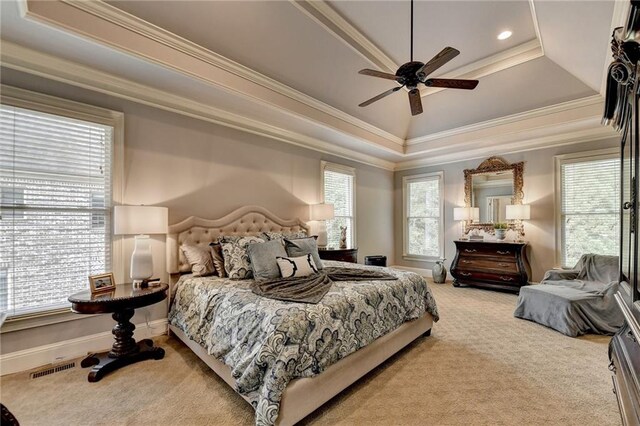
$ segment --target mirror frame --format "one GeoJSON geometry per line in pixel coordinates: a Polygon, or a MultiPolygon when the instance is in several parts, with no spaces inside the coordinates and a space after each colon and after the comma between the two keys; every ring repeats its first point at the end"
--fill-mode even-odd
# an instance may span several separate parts
{"type": "MultiPolygon", "coordinates": [[[[503,171],[513,171],[513,203],[517,205],[522,204],[523,198],[523,182],[524,162],[513,163],[511,164],[502,158],[497,156],[492,156],[483,161],[476,169],[464,169],[464,176],[465,182],[464,187],[465,207],[471,207],[472,195],[472,180],[473,176],[488,174],[503,171]]],[[[466,221],[464,233],[467,234],[473,230],[478,230],[490,234],[494,234],[493,222],[481,222],[473,223],[466,221]]],[[[518,220],[508,223],[508,229],[513,230],[523,237],[524,235],[522,221],[518,220]]]]}

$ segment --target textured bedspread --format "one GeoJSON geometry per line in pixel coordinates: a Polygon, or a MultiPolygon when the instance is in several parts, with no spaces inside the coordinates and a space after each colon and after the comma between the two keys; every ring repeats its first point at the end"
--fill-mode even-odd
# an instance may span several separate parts
{"type": "MultiPolygon", "coordinates": [[[[438,321],[437,307],[424,279],[416,274],[402,271],[386,270],[399,278],[392,281],[336,281],[319,304],[310,304],[279,301],[258,296],[251,291],[253,280],[234,281],[217,277],[181,277],[169,315],[170,323],[179,328],[189,337],[231,368],[238,392],[250,400],[256,410],[256,425],[270,425],[276,422],[282,393],[289,382],[296,378],[313,376],[322,372],[329,366],[410,320],[422,317],[427,311],[438,321]]],[[[367,269],[378,269],[369,266],[327,261],[325,265],[367,269]]]]}

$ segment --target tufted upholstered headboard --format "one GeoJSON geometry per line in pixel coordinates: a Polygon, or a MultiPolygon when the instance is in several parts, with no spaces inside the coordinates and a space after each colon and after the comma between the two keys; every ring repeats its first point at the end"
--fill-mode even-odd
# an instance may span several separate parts
{"type": "Polygon", "coordinates": [[[170,274],[190,272],[190,266],[186,260],[180,248],[183,244],[195,245],[205,248],[212,242],[216,241],[219,237],[229,235],[255,235],[265,232],[290,232],[303,231],[309,234],[309,227],[299,219],[286,220],[278,217],[263,207],[257,206],[244,206],[219,219],[210,220],[192,216],[176,224],[169,226],[167,238],[167,269],[170,274]]]}

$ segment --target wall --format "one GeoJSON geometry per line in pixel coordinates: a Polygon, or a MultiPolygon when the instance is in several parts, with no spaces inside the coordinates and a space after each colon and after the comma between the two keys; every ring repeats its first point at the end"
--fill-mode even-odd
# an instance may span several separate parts
{"type": "MultiPolygon", "coordinates": [[[[251,204],[263,206],[284,218],[299,217],[308,220],[308,205],[320,201],[320,161],[325,160],[356,167],[357,240],[360,262],[367,254],[383,254],[393,263],[393,173],[328,155],[172,113],[17,72],[2,69],[1,83],[119,111],[125,112],[125,175],[124,204],[162,205],[169,207],[169,222],[174,223],[192,215],[211,218],[220,217],[241,206],[251,204]]],[[[114,323],[106,316],[98,316],[2,334],[0,353],[7,353],[110,330],[114,323]]],[[[155,275],[166,279],[164,236],[154,236],[153,247],[155,275]]],[[[146,311],[151,320],[166,317],[166,305],[160,304],[146,310],[139,310],[133,322],[144,322],[146,311]]],[[[126,270],[132,249],[132,238],[126,238],[124,254],[126,270]]]]}
{"type": "MultiPolygon", "coordinates": [[[[533,281],[539,281],[547,270],[557,266],[555,260],[555,229],[554,156],[556,155],[614,147],[618,147],[618,139],[606,140],[517,153],[501,156],[511,163],[524,161],[524,203],[531,204],[531,220],[525,222],[525,238],[530,244],[528,254],[532,269],[533,281]]],[[[413,261],[405,260],[402,256],[403,239],[402,180],[403,176],[439,171],[444,171],[444,211],[445,253],[447,269],[449,269],[455,253],[455,245],[453,241],[459,237],[461,232],[460,223],[453,220],[453,207],[464,206],[464,181],[463,170],[477,168],[484,158],[398,172],[395,176],[395,254],[396,264],[410,267],[431,269],[433,262],[413,261]]],[[[494,155],[501,155],[498,151],[494,155]]]]}

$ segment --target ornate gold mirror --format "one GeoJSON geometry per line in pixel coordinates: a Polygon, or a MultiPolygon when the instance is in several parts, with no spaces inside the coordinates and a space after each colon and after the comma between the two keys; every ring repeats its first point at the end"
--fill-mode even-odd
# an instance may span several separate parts
{"type": "Polygon", "coordinates": [[[464,169],[465,185],[465,207],[477,207],[479,211],[479,221],[467,222],[465,226],[465,233],[475,230],[480,230],[493,235],[495,223],[507,223],[509,229],[513,230],[523,236],[522,222],[518,221],[508,223],[505,214],[506,206],[511,204],[522,205],[523,195],[523,176],[524,162],[510,164],[505,160],[499,157],[493,156],[483,161],[477,169],[464,169]]]}

